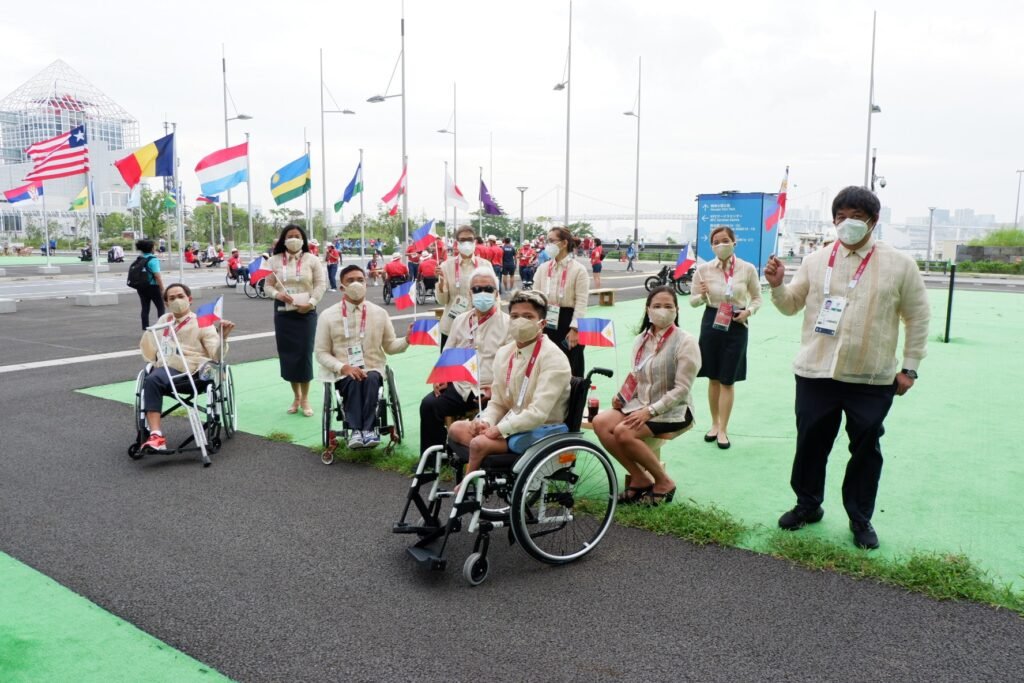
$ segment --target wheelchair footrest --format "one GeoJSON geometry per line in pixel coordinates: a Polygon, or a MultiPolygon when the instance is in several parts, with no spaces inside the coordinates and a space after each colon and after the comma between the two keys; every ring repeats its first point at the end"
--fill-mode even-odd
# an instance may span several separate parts
{"type": "Polygon", "coordinates": [[[429,547],[413,547],[407,548],[407,552],[420,564],[426,566],[432,570],[444,570],[448,560],[435,554],[434,550],[429,547]]]}
{"type": "Polygon", "coordinates": [[[398,534],[415,534],[424,535],[435,532],[444,527],[440,526],[432,526],[414,525],[400,522],[393,525],[392,532],[398,534]]]}

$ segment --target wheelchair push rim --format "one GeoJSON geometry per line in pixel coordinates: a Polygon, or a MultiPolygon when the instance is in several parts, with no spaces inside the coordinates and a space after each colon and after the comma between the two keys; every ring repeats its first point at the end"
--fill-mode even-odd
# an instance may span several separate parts
{"type": "Polygon", "coordinates": [[[324,398],[322,420],[322,444],[325,449],[331,449],[334,445],[333,435],[331,430],[332,424],[332,395],[334,388],[330,382],[324,382],[324,398]]]}
{"type": "Polygon", "coordinates": [[[235,395],[233,383],[233,373],[229,365],[227,366],[221,380],[220,399],[221,416],[226,438],[231,439],[237,431],[237,417],[235,401],[235,395]]]}
{"type": "Polygon", "coordinates": [[[523,468],[516,480],[512,500],[512,529],[516,539],[528,554],[540,561],[550,564],[564,564],[576,560],[590,552],[600,541],[610,526],[614,514],[616,486],[614,469],[607,455],[596,447],[574,443],[538,452],[523,468]]]}
{"type": "Polygon", "coordinates": [[[402,418],[401,406],[399,399],[393,371],[389,365],[386,369],[386,377],[389,406],[393,423],[392,426],[395,443],[400,443],[404,436],[404,428],[402,418]]]}

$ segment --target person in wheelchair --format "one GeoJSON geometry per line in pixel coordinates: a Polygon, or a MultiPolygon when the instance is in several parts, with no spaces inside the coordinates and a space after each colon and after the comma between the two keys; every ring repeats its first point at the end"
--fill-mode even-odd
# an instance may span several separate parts
{"type": "MultiPolygon", "coordinates": [[[[245,270],[241,266],[241,262],[238,248],[233,248],[230,253],[230,256],[227,262],[228,274],[231,279],[244,279],[243,271],[245,270]]],[[[244,272],[247,276],[247,271],[244,272]]]]}
{"type": "Polygon", "coordinates": [[[594,430],[603,446],[628,471],[630,484],[618,500],[619,504],[639,504],[654,505],[671,502],[676,491],[676,484],[668,475],[658,456],[646,440],[654,438],[671,438],[688,429],[693,423],[693,400],[691,391],[701,364],[701,352],[695,337],[678,327],[678,304],[674,287],[660,285],[648,295],[640,334],[633,343],[631,372],[612,402],[612,409],[601,412],[594,420],[594,430]]]}
{"type": "Polygon", "coordinates": [[[544,437],[567,429],[564,423],[570,394],[571,372],[568,359],[555,343],[542,333],[548,304],[545,295],[535,291],[521,291],[513,294],[509,304],[509,332],[513,341],[499,348],[494,357],[491,399],[486,409],[474,420],[464,420],[454,423],[449,432],[449,439],[470,448],[466,473],[479,469],[488,456],[512,452],[522,454],[533,443],[544,437]]]}
{"type": "Polygon", "coordinates": [[[314,350],[315,357],[321,368],[320,378],[334,383],[343,400],[346,423],[352,430],[347,446],[351,449],[369,448],[379,445],[380,437],[376,430],[377,402],[386,363],[385,355],[394,355],[406,351],[409,345],[406,337],[397,338],[387,312],[379,306],[366,300],[366,275],[359,265],[349,265],[341,271],[340,280],[343,296],[341,305],[332,306],[320,315],[317,322],[314,350]]]}
{"type": "Polygon", "coordinates": [[[386,278],[393,287],[408,281],[410,273],[409,269],[401,260],[401,254],[396,252],[392,254],[390,262],[384,266],[384,273],[386,278]]]}
{"type": "Polygon", "coordinates": [[[425,293],[433,295],[436,286],[438,265],[437,259],[428,251],[423,251],[421,254],[421,260],[419,264],[417,276],[422,283],[425,293]]]}
{"type": "MultiPolygon", "coordinates": [[[[172,378],[178,392],[191,394],[190,373],[198,391],[203,391],[212,380],[202,376],[204,367],[207,363],[221,361],[222,343],[216,327],[212,326],[200,328],[196,317],[190,309],[192,298],[190,287],[181,283],[172,283],[164,290],[163,298],[170,313],[158,319],[158,323],[172,322],[183,356],[176,355],[170,331],[165,329],[160,336],[164,357],[167,361],[167,367],[163,366],[153,333],[145,331],[139,344],[142,355],[152,367],[143,384],[143,404],[150,433],[148,440],[141,446],[143,450],[166,450],[166,442],[161,429],[161,419],[163,396],[172,394],[171,385],[172,378]]],[[[219,324],[225,341],[234,327],[234,323],[223,319],[219,324]]],[[[228,350],[225,343],[223,350],[228,350]]]]}
{"type": "Polygon", "coordinates": [[[509,315],[502,311],[498,302],[498,282],[492,269],[481,267],[474,271],[470,281],[473,309],[456,316],[444,348],[476,348],[479,373],[479,386],[466,382],[435,384],[432,391],[422,399],[420,407],[420,454],[424,453],[430,446],[443,445],[446,439],[445,418],[462,416],[477,409],[479,404],[490,400],[493,377],[493,360],[498,349],[510,341],[508,335],[509,315]]]}

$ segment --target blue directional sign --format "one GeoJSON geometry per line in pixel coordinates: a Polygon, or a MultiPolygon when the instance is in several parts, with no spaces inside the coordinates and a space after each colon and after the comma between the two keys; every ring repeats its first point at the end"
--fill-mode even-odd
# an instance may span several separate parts
{"type": "Polygon", "coordinates": [[[710,260],[714,258],[709,239],[712,229],[719,226],[727,226],[733,230],[737,237],[736,256],[753,264],[761,275],[776,246],[776,229],[766,233],[764,220],[776,210],[777,194],[726,192],[726,193],[698,195],[697,241],[697,256],[699,260],[710,260]]]}

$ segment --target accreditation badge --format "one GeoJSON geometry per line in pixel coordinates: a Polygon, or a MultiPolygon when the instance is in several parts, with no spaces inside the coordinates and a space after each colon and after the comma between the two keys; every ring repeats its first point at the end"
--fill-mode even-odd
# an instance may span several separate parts
{"type": "Polygon", "coordinates": [[[724,331],[729,331],[732,320],[734,308],[732,304],[726,301],[721,303],[717,310],[712,327],[717,330],[724,331]]]}
{"type": "Polygon", "coordinates": [[[815,323],[814,332],[830,336],[835,336],[843,313],[847,305],[847,301],[846,297],[830,296],[825,298],[815,323]]]}
{"type": "Polygon", "coordinates": [[[353,367],[364,369],[365,365],[362,345],[360,343],[349,346],[346,348],[348,359],[347,364],[353,367]]]}
{"type": "Polygon", "coordinates": [[[619,396],[620,396],[624,405],[632,399],[636,392],[638,381],[636,375],[633,373],[629,373],[619,392],[619,396]]]}
{"type": "Polygon", "coordinates": [[[453,302],[447,316],[454,320],[459,315],[467,310],[468,310],[468,302],[465,296],[458,295],[453,302]]]}
{"type": "Polygon", "coordinates": [[[547,328],[556,328],[558,327],[560,312],[560,307],[556,305],[551,304],[547,306],[546,320],[545,318],[547,328]]]}

